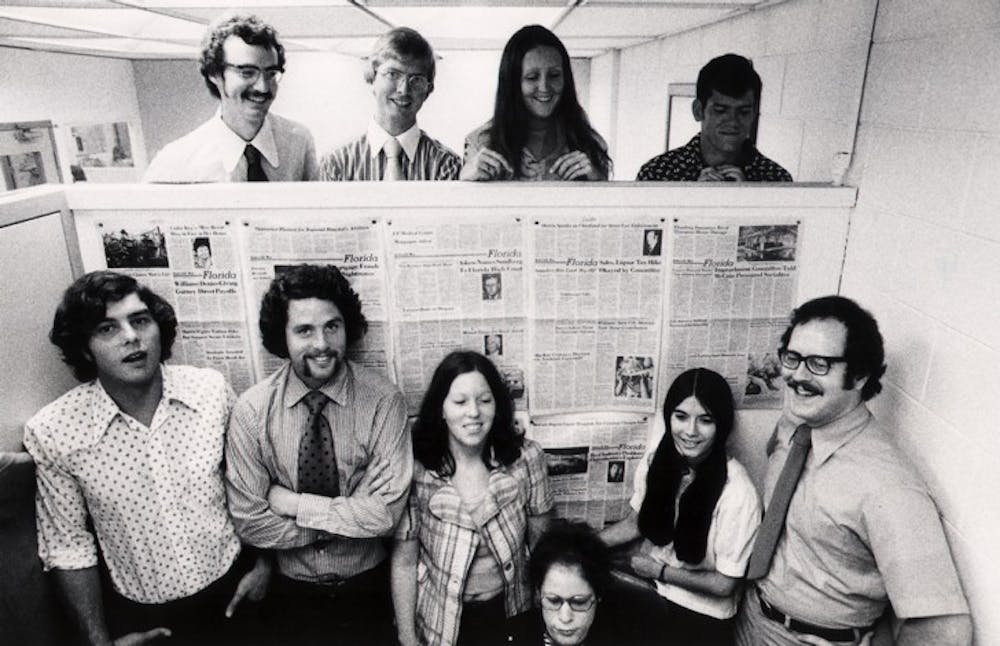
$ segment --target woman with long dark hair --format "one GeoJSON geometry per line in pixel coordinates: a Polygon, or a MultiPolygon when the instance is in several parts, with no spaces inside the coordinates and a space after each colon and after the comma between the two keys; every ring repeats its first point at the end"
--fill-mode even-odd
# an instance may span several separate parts
{"type": "Polygon", "coordinates": [[[507,43],[501,58],[493,119],[467,136],[461,179],[483,181],[502,180],[607,180],[612,166],[606,143],[592,127],[578,100],[568,51],[556,35],[542,26],[530,25],[518,30],[507,43]]]}
{"type": "Polygon", "coordinates": [[[507,619],[528,610],[532,604],[526,569],[528,546],[544,532],[553,503],[548,485],[545,458],[540,446],[515,431],[512,403],[500,374],[490,360],[475,352],[457,350],[444,358],[432,377],[413,428],[415,468],[408,506],[396,530],[396,543],[392,559],[392,593],[399,639],[403,646],[419,644],[437,646],[506,644],[507,619]]]}
{"type": "Polygon", "coordinates": [[[600,532],[603,540],[610,545],[620,545],[642,536],[644,545],[630,559],[633,572],[654,582],[670,633],[661,641],[671,644],[732,644],[733,619],[738,607],[740,587],[761,518],[761,507],[755,487],[741,464],[726,453],[726,442],[733,426],[734,411],[731,391],[723,376],[704,368],[695,368],[678,375],[667,392],[663,409],[666,431],[655,450],[637,468],[631,512],[626,518],[600,532]]]}

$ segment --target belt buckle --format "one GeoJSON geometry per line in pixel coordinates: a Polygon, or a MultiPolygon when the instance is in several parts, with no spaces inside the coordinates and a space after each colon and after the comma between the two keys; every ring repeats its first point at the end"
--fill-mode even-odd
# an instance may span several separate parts
{"type": "Polygon", "coordinates": [[[780,612],[781,611],[774,610],[783,617],[782,623],[784,627],[790,630],[794,630],[792,627],[792,622],[793,622],[792,618],[788,615],[780,612]]]}

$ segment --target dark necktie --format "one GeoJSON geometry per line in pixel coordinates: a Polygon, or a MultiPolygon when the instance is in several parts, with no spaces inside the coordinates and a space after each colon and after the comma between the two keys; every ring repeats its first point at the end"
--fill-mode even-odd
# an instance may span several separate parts
{"type": "Polygon", "coordinates": [[[336,498],[340,493],[335,451],[331,430],[328,422],[322,412],[329,400],[326,395],[318,391],[312,391],[304,399],[310,413],[306,428],[299,445],[298,466],[298,493],[307,493],[336,498]]]}
{"type": "Polygon", "coordinates": [[[805,464],[811,445],[811,428],[803,423],[797,427],[792,437],[792,443],[784,465],[777,481],[757,536],[748,565],[747,579],[756,580],[765,576],[769,570],[776,547],[783,531],[790,502],[805,464]]]}
{"type": "Polygon", "coordinates": [[[249,144],[245,147],[244,156],[247,162],[247,181],[252,182],[269,181],[265,173],[261,163],[261,156],[260,151],[256,149],[253,145],[249,144]]]}

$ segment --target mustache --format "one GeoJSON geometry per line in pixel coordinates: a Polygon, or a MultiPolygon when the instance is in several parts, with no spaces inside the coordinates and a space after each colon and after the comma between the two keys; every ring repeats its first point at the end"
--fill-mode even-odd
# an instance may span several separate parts
{"type": "Polygon", "coordinates": [[[247,90],[242,93],[243,98],[253,98],[266,99],[268,100],[273,99],[273,92],[259,92],[252,90],[247,90]]]}
{"type": "Polygon", "coordinates": [[[807,382],[797,380],[793,378],[786,379],[786,384],[793,389],[800,388],[812,394],[819,395],[823,394],[823,390],[814,384],[807,382]]]}

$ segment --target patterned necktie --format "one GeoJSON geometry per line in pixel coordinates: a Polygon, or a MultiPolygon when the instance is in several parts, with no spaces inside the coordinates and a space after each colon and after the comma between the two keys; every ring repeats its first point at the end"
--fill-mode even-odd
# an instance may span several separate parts
{"type": "Polygon", "coordinates": [[[261,154],[253,145],[249,144],[245,147],[244,156],[247,162],[247,182],[269,181],[267,176],[264,171],[261,162],[261,154]]]}
{"type": "Polygon", "coordinates": [[[757,536],[748,565],[747,579],[756,580],[765,576],[769,570],[776,547],[783,531],[790,502],[805,464],[811,445],[811,428],[803,423],[797,427],[792,437],[792,444],[781,472],[777,481],[757,536]]]}
{"type": "Polygon", "coordinates": [[[305,398],[305,403],[310,413],[306,429],[300,441],[298,460],[298,493],[309,493],[330,497],[340,496],[339,482],[334,445],[331,430],[323,411],[329,400],[326,395],[318,391],[311,391],[305,398]]]}
{"type": "Polygon", "coordinates": [[[383,181],[399,181],[404,179],[403,173],[402,162],[403,151],[399,142],[395,137],[391,137],[385,141],[383,149],[386,156],[386,166],[384,174],[383,181]]]}

